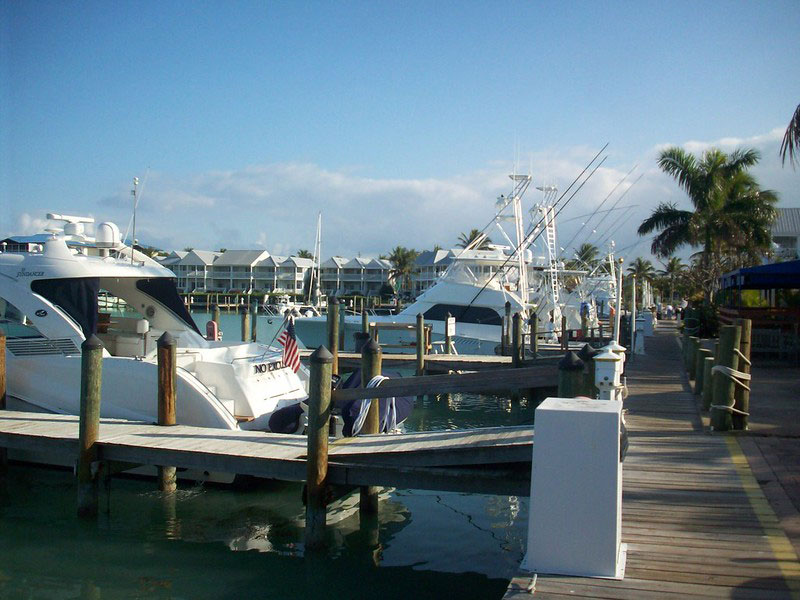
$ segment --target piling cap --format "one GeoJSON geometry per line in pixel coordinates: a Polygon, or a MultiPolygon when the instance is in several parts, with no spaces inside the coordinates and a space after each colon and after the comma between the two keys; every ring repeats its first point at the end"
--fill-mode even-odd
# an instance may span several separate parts
{"type": "Polygon", "coordinates": [[[81,344],[81,350],[83,351],[101,349],[104,347],[100,339],[96,335],[92,334],[81,344]]]}
{"type": "Polygon", "coordinates": [[[362,354],[377,354],[381,352],[380,346],[371,336],[369,341],[365,343],[362,349],[362,354]]]}
{"type": "Polygon", "coordinates": [[[594,363],[611,362],[616,362],[622,360],[621,356],[618,354],[609,350],[608,348],[603,348],[598,354],[593,357],[594,363]]]}
{"type": "Polygon", "coordinates": [[[333,362],[333,356],[327,348],[323,345],[321,345],[312,353],[310,357],[310,361],[314,363],[328,364],[333,362]]]}
{"type": "Polygon", "coordinates": [[[174,337],[166,330],[157,340],[157,344],[159,348],[163,347],[167,347],[176,346],[176,341],[174,337]]]}
{"type": "Polygon", "coordinates": [[[584,366],[584,363],[574,351],[568,351],[563,358],[558,362],[558,370],[573,371],[582,370],[584,366]]]}
{"type": "Polygon", "coordinates": [[[601,353],[601,350],[593,347],[588,343],[586,343],[577,354],[578,357],[585,362],[594,358],[597,354],[601,353]]]}
{"type": "Polygon", "coordinates": [[[613,339],[610,343],[605,346],[605,349],[609,350],[613,352],[624,353],[626,350],[626,348],[615,341],[613,339]]]}

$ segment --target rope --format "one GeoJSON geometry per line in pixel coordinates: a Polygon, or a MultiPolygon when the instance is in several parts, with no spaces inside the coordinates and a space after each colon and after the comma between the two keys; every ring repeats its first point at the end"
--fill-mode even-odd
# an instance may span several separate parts
{"type": "Polygon", "coordinates": [[[713,404],[709,406],[711,409],[724,410],[734,413],[740,414],[746,416],[750,416],[749,412],[742,411],[733,407],[734,406],[720,405],[713,404]]]}
{"type": "Polygon", "coordinates": [[[746,365],[750,366],[752,365],[751,360],[746,357],[738,348],[734,348],[734,352],[744,361],[746,365]]]}
{"type": "Polygon", "coordinates": [[[752,379],[751,375],[722,365],[712,367],[712,374],[718,372],[734,381],[734,383],[742,387],[748,391],[752,391],[744,382],[752,379]]]}
{"type": "MultiPolygon", "coordinates": [[[[732,380],[736,384],[750,392],[750,388],[743,382],[751,380],[751,375],[722,365],[712,367],[712,374],[718,372],[732,380]]],[[[709,409],[723,410],[745,416],[750,416],[750,413],[734,408],[734,405],[727,405],[711,404],[709,409]]]]}

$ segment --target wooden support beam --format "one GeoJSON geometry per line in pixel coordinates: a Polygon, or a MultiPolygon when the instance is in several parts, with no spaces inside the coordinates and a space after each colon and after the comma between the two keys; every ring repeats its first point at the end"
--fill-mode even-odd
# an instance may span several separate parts
{"type": "Polygon", "coordinates": [[[459,392],[472,392],[521,388],[546,388],[555,387],[556,370],[553,364],[511,369],[501,369],[485,372],[467,373],[391,379],[384,381],[380,387],[367,390],[362,388],[348,389],[337,389],[332,392],[332,401],[336,404],[350,400],[368,398],[383,398],[401,396],[415,396],[459,392]]]}

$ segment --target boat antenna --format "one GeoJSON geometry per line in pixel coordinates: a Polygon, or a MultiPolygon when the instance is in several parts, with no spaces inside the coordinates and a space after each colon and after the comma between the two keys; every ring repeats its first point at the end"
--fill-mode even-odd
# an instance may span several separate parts
{"type": "MultiPolygon", "coordinates": [[[[615,208],[628,192],[641,180],[645,173],[642,173],[620,196],[612,206],[612,208],[615,208]]],[[[608,212],[600,221],[595,228],[595,230],[599,228],[608,216],[608,212]]]]}
{"type": "Polygon", "coordinates": [[[603,206],[605,203],[617,189],[637,167],[637,163],[612,189],[585,222],[581,226],[563,248],[567,249],[570,248],[572,243],[586,226],[594,217],[603,206]]]}
{"type": "MultiPolygon", "coordinates": [[[[516,248],[496,271],[488,278],[486,282],[465,307],[461,311],[461,318],[480,295],[488,286],[491,282],[505,267],[509,262],[523,246],[532,244],[542,233],[545,229],[540,227],[547,218],[547,213],[536,224],[532,224],[529,232],[516,248]],[[538,230],[536,237],[531,237],[538,230]]],[[[554,208],[559,205],[564,197],[580,178],[581,178],[607,147],[610,144],[607,142],[589,162],[579,174],[575,177],[571,183],[553,205],[554,208]]],[[[552,217],[553,221],[569,203],[585,184],[605,161],[608,157],[604,157],[593,169],[580,185],[552,217]]],[[[523,302],[527,302],[527,299],[523,298],[523,302]]]]}

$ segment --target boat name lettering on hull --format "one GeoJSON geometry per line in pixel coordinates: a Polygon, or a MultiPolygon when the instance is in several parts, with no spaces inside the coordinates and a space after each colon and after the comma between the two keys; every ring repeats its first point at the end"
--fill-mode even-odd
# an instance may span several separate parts
{"type": "Polygon", "coordinates": [[[281,369],[283,366],[281,360],[276,362],[254,364],[254,370],[255,374],[275,371],[281,369]]]}
{"type": "Polygon", "coordinates": [[[24,277],[40,277],[44,275],[44,271],[30,271],[20,270],[17,274],[17,278],[24,277]]]}

